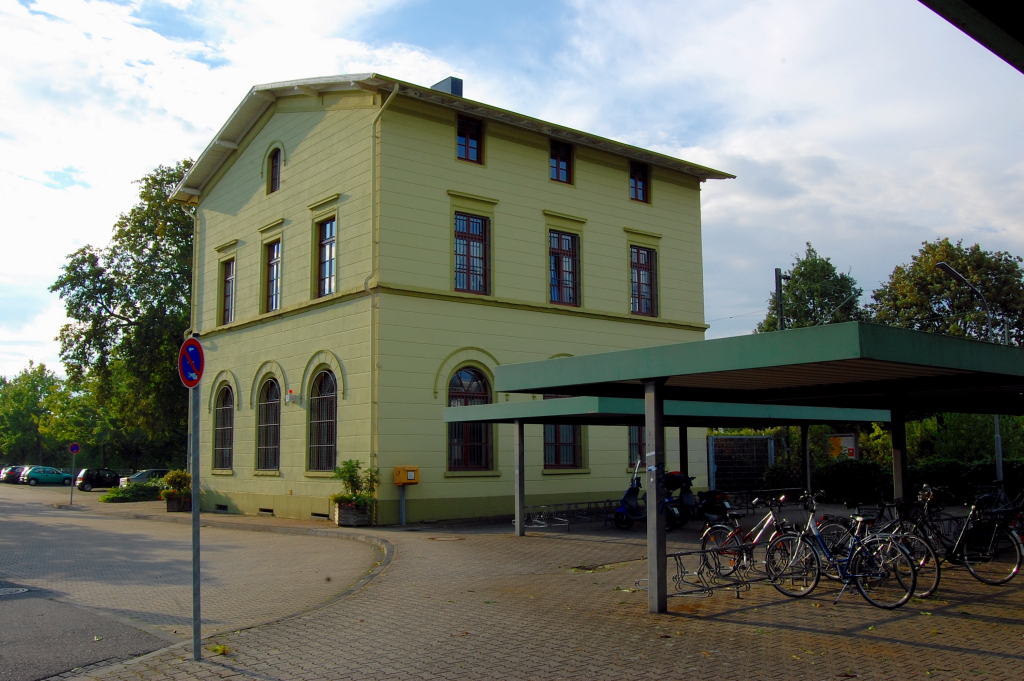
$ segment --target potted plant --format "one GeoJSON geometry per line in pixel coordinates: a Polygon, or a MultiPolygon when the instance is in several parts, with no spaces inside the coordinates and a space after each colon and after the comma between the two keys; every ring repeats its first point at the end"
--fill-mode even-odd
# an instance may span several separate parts
{"type": "Polygon", "coordinates": [[[174,470],[165,475],[161,481],[165,487],[160,493],[160,498],[167,502],[167,512],[186,512],[192,510],[191,495],[191,475],[183,470],[174,470]]]}
{"type": "Polygon", "coordinates": [[[335,469],[333,478],[342,480],[344,491],[330,497],[335,521],[339,526],[369,526],[371,522],[371,511],[375,503],[375,493],[379,480],[379,471],[372,468],[362,471],[360,462],[351,458],[335,469]]]}

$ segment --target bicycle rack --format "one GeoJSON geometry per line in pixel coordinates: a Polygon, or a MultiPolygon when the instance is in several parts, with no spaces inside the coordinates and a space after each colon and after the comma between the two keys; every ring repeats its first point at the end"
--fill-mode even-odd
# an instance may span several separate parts
{"type": "MultiPolygon", "coordinates": [[[[667,596],[712,596],[716,590],[729,589],[735,590],[736,598],[740,598],[741,592],[749,591],[752,584],[762,582],[770,582],[771,578],[758,567],[759,563],[753,556],[754,545],[749,544],[741,546],[679,552],[668,554],[667,558],[672,559],[675,565],[675,572],[672,576],[672,581],[675,591],[669,592],[667,596]],[[722,558],[728,553],[728,561],[722,558]]],[[[637,579],[635,583],[636,588],[647,591],[646,579],[637,579]]]]}

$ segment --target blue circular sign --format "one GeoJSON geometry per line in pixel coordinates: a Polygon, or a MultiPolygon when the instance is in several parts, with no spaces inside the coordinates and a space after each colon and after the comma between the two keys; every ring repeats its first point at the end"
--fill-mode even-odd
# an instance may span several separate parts
{"type": "Polygon", "coordinates": [[[202,346],[196,338],[189,338],[183,344],[179,352],[178,363],[179,375],[183,384],[190,389],[195,388],[199,383],[203,373],[205,361],[202,346]]]}
{"type": "Polygon", "coordinates": [[[73,454],[78,454],[81,450],[79,443],[75,442],[70,444],[69,448],[69,452],[73,454]]]}

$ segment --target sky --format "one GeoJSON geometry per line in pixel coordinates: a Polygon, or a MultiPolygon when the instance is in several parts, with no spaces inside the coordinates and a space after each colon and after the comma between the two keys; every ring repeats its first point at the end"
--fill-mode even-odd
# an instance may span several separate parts
{"type": "Polygon", "coordinates": [[[764,315],[776,267],[789,268],[808,242],[871,293],[924,242],[944,237],[1024,256],[1024,77],[915,0],[735,0],[731,2],[559,0],[495,3],[413,0],[310,0],[292,3],[233,0],[0,0],[0,197],[5,212],[0,253],[0,375],[13,376],[34,360],[62,373],[56,336],[67,321],[61,299],[48,291],[69,254],[86,244],[106,245],[116,218],[138,200],[134,181],[157,166],[199,154],[252,85],[290,79],[373,71],[428,86],[450,75],[463,78],[466,97],[731,172],[738,177],[701,186],[707,338],[747,334],[764,315]]]}

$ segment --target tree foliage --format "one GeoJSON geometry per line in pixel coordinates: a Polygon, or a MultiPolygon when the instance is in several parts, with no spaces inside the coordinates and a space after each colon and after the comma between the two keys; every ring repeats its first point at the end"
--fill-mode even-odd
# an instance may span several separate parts
{"type": "Polygon", "coordinates": [[[937,268],[939,262],[946,262],[960,273],[984,295],[991,309],[997,339],[1002,340],[1004,329],[1008,329],[1011,341],[1020,344],[1024,339],[1024,271],[1021,267],[1022,258],[1003,252],[983,251],[978,244],[965,248],[961,240],[954,244],[946,238],[925,243],[909,264],[897,266],[886,283],[874,291],[868,309],[872,320],[879,323],[956,336],[963,336],[983,339],[988,338],[987,321],[984,306],[970,289],[937,268]]]}
{"type": "MultiPolygon", "coordinates": [[[[187,397],[176,375],[176,356],[185,331],[189,328],[193,249],[193,215],[185,208],[167,202],[172,188],[180,182],[192,163],[186,159],[173,167],[160,166],[139,180],[139,202],[115,222],[111,243],[101,248],[88,245],[71,254],[59,278],[51,287],[65,302],[67,316],[72,320],[60,331],[61,355],[71,383],[68,404],[92,413],[97,423],[112,424],[118,435],[105,439],[108,444],[116,439],[135,462],[141,450],[161,460],[180,453],[186,437],[187,397]],[[91,394],[92,405],[86,405],[82,396],[74,396],[84,390],[91,394]]],[[[96,425],[99,441],[106,425],[96,425]]]]}
{"type": "Polygon", "coordinates": [[[56,444],[41,425],[49,414],[45,404],[50,395],[56,390],[60,382],[54,373],[48,370],[44,364],[36,365],[30,361],[29,366],[12,379],[0,381],[0,453],[6,463],[26,463],[33,461],[40,465],[51,461],[56,452],[56,444]]]}
{"type": "MultiPolygon", "coordinates": [[[[863,315],[859,300],[863,292],[851,275],[838,272],[828,257],[821,257],[808,241],[804,256],[797,255],[792,268],[784,274],[782,290],[785,328],[796,328],[861,319],[863,315]]],[[[769,298],[767,316],[756,327],[757,333],[779,330],[776,308],[777,294],[773,290],[769,298]]]]}

